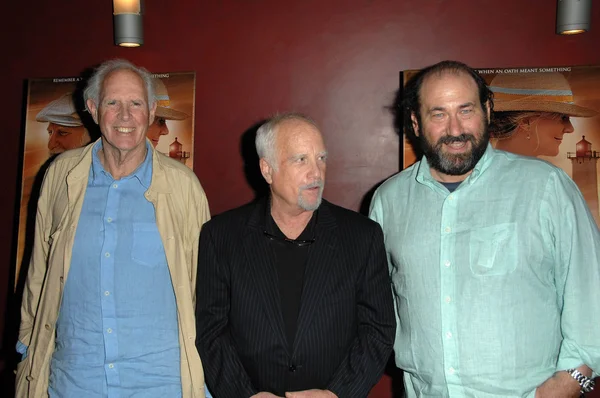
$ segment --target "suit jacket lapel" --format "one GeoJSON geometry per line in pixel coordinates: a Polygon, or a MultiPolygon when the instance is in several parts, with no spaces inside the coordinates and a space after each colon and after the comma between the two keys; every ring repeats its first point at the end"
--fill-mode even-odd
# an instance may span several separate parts
{"type": "Polygon", "coordinates": [[[250,267],[250,273],[253,277],[253,281],[263,300],[264,304],[264,312],[271,323],[276,335],[280,335],[279,336],[283,345],[288,352],[288,346],[284,330],[284,325],[281,306],[281,301],[278,288],[279,283],[274,262],[274,256],[268,242],[263,233],[265,226],[264,218],[268,199],[261,199],[257,203],[249,219],[246,229],[245,238],[243,244],[245,251],[248,266],[250,267]]]}
{"type": "Polygon", "coordinates": [[[326,285],[329,281],[329,273],[332,265],[336,260],[337,255],[338,237],[335,219],[331,213],[327,202],[323,200],[318,213],[317,223],[315,227],[315,241],[310,247],[305,272],[303,289],[297,325],[296,336],[294,342],[294,353],[302,339],[307,326],[311,323],[315,310],[319,305],[326,285]]]}

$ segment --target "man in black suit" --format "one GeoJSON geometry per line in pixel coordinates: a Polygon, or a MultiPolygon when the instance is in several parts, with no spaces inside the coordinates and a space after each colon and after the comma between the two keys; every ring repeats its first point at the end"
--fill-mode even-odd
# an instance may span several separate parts
{"type": "Polygon", "coordinates": [[[203,226],[200,245],[197,293],[197,345],[203,364],[208,387],[216,398],[275,397],[365,397],[381,376],[392,349],[395,331],[395,319],[382,232],[379,226],[365,217],[322,200],[327,156],[321,133],[313,121],[299,114],[285,114],[274,117],[258,129],[256,143],[262,175],[270,186],[270,197],[224,213],[203,226]]]}

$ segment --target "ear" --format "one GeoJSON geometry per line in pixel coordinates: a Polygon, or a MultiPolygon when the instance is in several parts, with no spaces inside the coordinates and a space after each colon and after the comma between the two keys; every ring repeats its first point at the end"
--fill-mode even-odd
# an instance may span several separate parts
{"type": "Polygon", "coordinates": [[[414,112],[412,112],[411,115],[412,126],[416,136],[418,137],[420,133],[419,132],[419,126],[417,118],[414,112]]]}
{"type": "Polygon", "coordinates": [[[86,104],[88,108],[95,123],[98,124],[97,107],[95,103],[92,99],[88,99],[86,102],[86,104]]]}
{"type": "Polygon", "coordinates": [[[485,110],[487,114],[488,126],[491,122],[491,105],[489,100],[488,100],[485,105],[485,110]]]}
{"type": "Polygon", "coordinates": [[[272,183],[272,179],[273,169],[269,163],[263,158],[262,157],[259,161],[259,165],[261,172],[262,175],[265,180],[269,185],[272,183]]]}
{"type": "Polygon", "coordinates": [[[157,104],[155,101],[152,106],[149,110],[149,123],[147,124],[151,125],[154,123],[156,108],[157,108],[157,104]]]}
{"type": "Polygon", "coordinates": [[[518,127],[526,131],[530,129],[533,117],[525,117],[519,121],[518,127]]]}

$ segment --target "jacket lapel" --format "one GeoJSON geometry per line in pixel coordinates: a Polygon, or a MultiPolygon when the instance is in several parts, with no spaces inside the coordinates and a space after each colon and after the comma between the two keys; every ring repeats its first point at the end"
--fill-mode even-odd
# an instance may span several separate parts
{"type": "Polygon", "coordinates": [[[336,260],[337,255],[338,237],[335,219],[331,213],[327,202],[323,200],[318,213],[317,223],[315,227],[315,241],[310,247],[306,266],[300,307],[294,344],[294,353],[301,342],[308,325],[311,323],[315,310],[320,304],[326,285],[329,281],[329,273],[336,260]]]}
{"type": "Polygon", "coordinates": [[[279,283],[274,262],[274,256],[268,242],[264,235],[266,207],[268,203],[268,199],[261,199],[255,205],[246,228],[245,237],[243,244],[248,264],[253,280],[254,285],[262,298],[264,303],[264,311],[274,330],[281,340],[282,344],[288,352],[287,340],[285,336],[283,319],[281,305],[281,301],[278,288],[279,283]]]}
{"type": "MultiPolygon", "coordinates": [[[[66,180],[67,190],[67,201],[62,198],[59,200],[55,200],[56,205],[53,210],[60,212],[60,218],[52,218],[60,220],[60,224],[53,230],[64,229],[67,236],[65,242],[63,268],[63,275],[66,277],[69,273],[75,236],[76,231],[80,216],[87,187],[90,170],[92,162],[92,155],[93,148],[101,139],[99,138],[96,142],[88,145],[82,149],[77,163],[67,174],[66,180]],[[76,223],[71,221],[76,219],[76,223]]],[[[58,213],[53,216],[58,217],[58,213]]],[[[64,194],[58,193],[62,196],[64,194]]]]}

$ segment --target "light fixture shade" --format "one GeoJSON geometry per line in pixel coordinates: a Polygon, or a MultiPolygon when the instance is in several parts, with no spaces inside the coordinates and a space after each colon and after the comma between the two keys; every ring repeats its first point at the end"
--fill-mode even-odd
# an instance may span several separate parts
{"type": "Polygon", "coordinates": [[[557,8],[556,31],[557,34],[574,34],[586,32],[590,29],[591,11],[591,6],[592,0],[557,0],[557,8]]]}
{"type": "Polygon", "coordinates": [[[113,13],[114,35],[115,45],[130,47],[137,47],[144,44],[143,35],[143,5],[142,0],[113,0],[113,13]]]}

